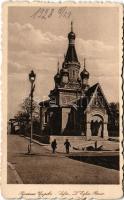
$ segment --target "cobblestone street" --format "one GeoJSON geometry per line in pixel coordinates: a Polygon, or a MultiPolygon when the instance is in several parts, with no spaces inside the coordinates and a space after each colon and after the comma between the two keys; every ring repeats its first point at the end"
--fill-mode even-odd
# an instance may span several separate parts
{"type": "Polygon", "coordinates": [[[113,169],[109,169],[104,167],[82,162],[68,158],[64,153],[60,153],[52,154],[50,150],[46,149],[44,145],[40,145],[33,143],[32,147],[32,151],[35,155],[27,155],[28,143],[29,142],[26,138],[15,135],[8,135],[8,174],[7,179],[8,177],[8,183],[12,183],[12,184],[16,183],[35,184],[52,184],[50,183],[57,184],[119,184],[119,171],[113,169]]]}

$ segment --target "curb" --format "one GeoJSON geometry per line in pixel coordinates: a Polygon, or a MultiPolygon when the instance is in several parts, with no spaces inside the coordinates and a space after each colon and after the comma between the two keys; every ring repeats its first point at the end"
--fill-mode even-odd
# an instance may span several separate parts
{"type": "Polygon", "coordinates": [[[23,182],[21,178],[17,172],[14,165],[9,162],[7,162],[8,167],[11,169],[15,177],[17,184],[23,184],[23,182]]]}

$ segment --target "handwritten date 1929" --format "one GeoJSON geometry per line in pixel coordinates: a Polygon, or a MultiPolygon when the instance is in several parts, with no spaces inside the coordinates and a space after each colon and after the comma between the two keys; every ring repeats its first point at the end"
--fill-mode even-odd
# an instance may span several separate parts
{"type": "Polygon", "coordinates": [[[30,16],[35,19],[37,18],[41,18],[39,19],[45,20],[51,17],[55,14],[57,14],[59,18],[62,17],[66,18],[70,18],[71,14],[71,10],[69,8],[65,7],[57,8],[58,9],[52,8],[41,8],[41,7],[39,8],[30,16]]]}

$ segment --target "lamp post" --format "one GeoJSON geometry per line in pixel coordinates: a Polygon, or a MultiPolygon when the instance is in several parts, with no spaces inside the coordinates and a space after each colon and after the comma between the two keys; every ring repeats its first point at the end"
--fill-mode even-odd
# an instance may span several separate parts
{"type": "Polygon", "coordinates": [[[35,87],[34,80],[35,82],[36,75],[33,70],[32,70],[29,75],[29,80],[31,84],[31,90],[30,94],[31,102],[30,112],[31,122],[31,126],[30,141],[30,145],[28,147],[28,153],[31,153],[32,137],[33,133],[33,121],[32,117],[33,109],[33,94],[35,87]]]}

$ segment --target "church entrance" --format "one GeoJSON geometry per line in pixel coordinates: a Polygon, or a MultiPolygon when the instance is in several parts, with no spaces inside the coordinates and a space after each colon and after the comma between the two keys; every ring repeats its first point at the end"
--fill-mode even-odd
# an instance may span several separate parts
{"type": "Polygon", "coordinates": [[[103,137],[103,121],[102,117],[98,115],[94,115],[92,120],[91,121],[91,125],[90,129],[91,127],[91,132],[92,136],[96,136],[103,137]]]}

